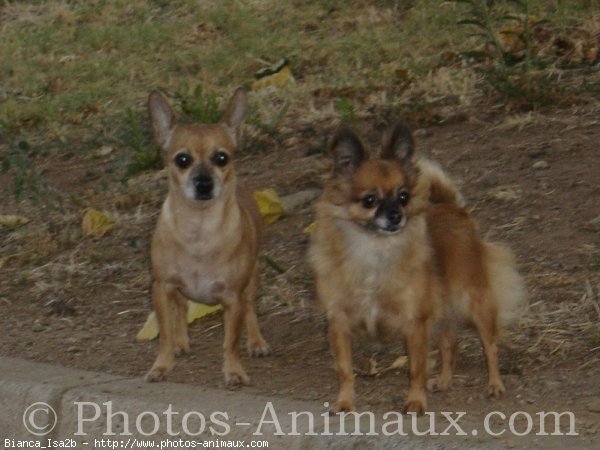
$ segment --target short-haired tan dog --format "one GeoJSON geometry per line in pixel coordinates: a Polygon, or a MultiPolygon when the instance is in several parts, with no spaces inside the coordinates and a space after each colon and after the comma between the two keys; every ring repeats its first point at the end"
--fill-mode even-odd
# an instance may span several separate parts
{"type": "Polygon", "coordinates": [[[500,324],[520,309],[525,297],[524,284],[516,270],[513,255],[508,249],[482,240],[454,185],[441,170],[427,162],[413,160],[413,141],[410,131],[399,123],[386,134],[380,158],[370,159],[360,139],[347,127],[340,128],[332,139],[333,174],[316,206],[316,230],[312,236],[309,255],[316,277],[317,297],[328,315],[330,348],[334,354],[340,392],[332,412],[347,411],[353,408],[354,386],[351,352],[352,331],[361,328],[371,335],[385,334],[404,338],[409,358],[410,386],[403,410],[422,414],[427,407],[426,396],[428,341],[433,324],[437,327],[441,364],[438,387],[446,390],[450,383],[456,358],[456,327],[464,321],[475,326],[483,343],[489,374],[489,394],[499,397],[505,390],[499,374],[496,341],[500,324]]]}
{"type": "Polygon", "coordinates": [[[169,191],[163,205],[153,237],[151,254],[153,274],[152,298],[160,329],[159,353],[154,364],[146,376],[146,381],[160,381],[172,370],[176,355],[189,350],[187,323],[187,299],[210,305],[220,303],[224,310],[224,363],[223,368],[226,386],[249,383],[249,379],[241,364],[238,348],[242,329],[246,323],[248,352],[252,357],[269,354],[269,348],[260,332],[255,311],[255,300],[259,278],[258,252],[260,241],[261,218],[254,200],[237,182],[233,161],[234,153],[241,136],[241,125],[247,109],[247,93],[241,88],[236,90],[228,105],[222,122],[218,124],[177,125],[175,114],[163,94],[157,91],[151,93],[147,102],[156,141],[163,148],[168,174],[169,191]]]}

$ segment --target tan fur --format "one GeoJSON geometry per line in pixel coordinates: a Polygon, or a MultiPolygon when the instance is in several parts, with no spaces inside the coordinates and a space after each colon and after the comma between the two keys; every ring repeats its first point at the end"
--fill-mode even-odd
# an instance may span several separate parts
{"type": "MultiPolygon", "coordinates": [[[[387,138],[388,145],[396,145],[398,150],[383,147],[386,159],[366,160],[359,140],[346,128],[336,134],[332,151],[338,165],[316,206],[317,229],[311,239],[309,258],[315,273],[317,296],[328,318],[330,346],[334,355],[340,387],[337,401],[331,409],[336,412],[353,409],[354,384],[351,356],[352,330],[362,329],[372,335],[396,335],[404,338],[410,361],[410,389],[403,410],[423,413],[426,408],[426,392],[428,340],[432,326],[436,324],[442,364],[438,385],[442,390],[449,385],[455,360],[456,339],[454,329],[461,320],[473,323],[480,332],[488,363],[490,394],[500,395],[504,390],[498,371],[496,343],[498,320],[506,306],[513,309],[524,300],[524,290],[512,290],[516,298],[508,300],[498,287],[509,279],[523,287],[509,253],[481,240],[455,186],[438,167],[410,162],[411,147],[387,138]],[[412,199],[400,209],[407,219],[400,231],[391,234],[368,225],[380,210],[366,208],[360,203],[363,193],[378,192],[381,199],[403,189],[408,189],[412,199]]],[[[406,130],[402,128],[393,134],[405,138],[406,130]]]]}
{"type": "MultiPolygon", "coordinates": [[[[413,190],[413,197],[422,203],[419,209],[426,209],[430,204],[441,203],[449,203],[457,206],[464,207],[465,203],[463,198],[455,184],[442,169],[438,164],[425,158],[419,158],[415,164],[420,174],[418,177],[413,190]]],[[[412,206],[416,210],[416,204],[412,206]]]]}
{"type": "Polygon", "coordinates": [[[223,305],[225,329],[223,370],[226,385],[247,384],[249,379],[241,365],[238,352],[241,330],[245,322],[248,335],[248,351],[253,356],[266,355],[269,349],[259,330],[254,306],[259,274],[257,255],[261,238],[261,219],[255,203],[249,194],[238,185],[232,160],[222,168],[213,162],[215,151],[221,151],[232,157],[239,138],[239,130],[245,109],[245,93],[238,89],[230,102],[225,123],[210,125],[201,124],[180,126],[175,125],[174,114],[163,96],[156,92],[151,94],[149,102],[150,113],[158,142],[163,145],[169,176],[169,191],[161,211],[153,237],[151,255],[154,279],[152,289],[153,302],[160,328],[160,344],[158,357],[145,378],[149,381],[161,381],[172,369],[176,354],[189,351],[189,341],[187,329],[187,299],[201,303],[223,305]],[[206,201],[193,198],[193,177],[200,173],[209,174],[214,183],[213,198],[206,201]],[[194,160],[188,168],[178,167],[172,159],[183,151],[194,160]]]}

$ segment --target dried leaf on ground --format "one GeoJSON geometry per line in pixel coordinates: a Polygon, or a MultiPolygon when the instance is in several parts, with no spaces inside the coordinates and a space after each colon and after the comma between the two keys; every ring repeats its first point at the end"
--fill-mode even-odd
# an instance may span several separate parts
{"type": "Polygon", "coordinates": [[[295,79],[292,73],[290,65],[288,60],[284,58],[271,67],[261,70],[255,74],[255,79],[252,84],[252,89],[256,91],[270,87],[281,87],[286,85],[295,83],[295,79]]]}
{"type": "Polygon", "coordinates": [[[96,237],[102,237],[112,228],[116,222],[116,220],[106,212],[93,209],[88,209],[84,215],[82,222],[82,229],[86,235],[96,237]]]}
{"type": "Polygon", "coordinates": [[[307,234],[311,234],[315,232],[317,228],[317,222],[312,222],[312,223],[305,227],[303,231],[303,232],[307,234]]]}
{"type": "Polygon", "coordinates": [[[278,220],[284,210],[282,202],[277,193],[274,189],[265,189],[265,190],[253,192],[254,198],[258,205],[259,210],[266,224],[271,224],[278,220]]]}
{"type": "MultiPolygon", "coordinates": [[[[206,305],[188,301],[187,304],[188,308],[187,315],[187,319],[188,325],[196,320],[208,315],[216,312],[222,309],[222,305],[206,305]]],[[[136,336],[136,340],[153,340],[159,335],[159,328],[155,313],[154,311],[149,314],[145,323],[136,336]]]]}
{"type": "Polygon", "coordinates": [[[31,220],[23,216],[13,215],[0,215],[0,226],[11,228],[26,224],[31,220]]]}
{"type": "Polygon", "coordinates": [[[222,307],[220,304],[214,305],[206,305],[188,301],[188,309],[187,318],[188,324],[207,315],[211,314],[218,311],[222,309],[222,307]]]}

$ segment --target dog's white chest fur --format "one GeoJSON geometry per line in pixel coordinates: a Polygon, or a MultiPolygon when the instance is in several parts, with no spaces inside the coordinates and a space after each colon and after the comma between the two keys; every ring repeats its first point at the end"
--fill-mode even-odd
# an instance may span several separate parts
{"type": "Polygon", "coordinates": [[[415,242],[422,242],[426,231],[425,222],[419,218],[415,218],[407,224],[405,228],[397,234],[384,236],[371,233],[363,230],[355,224],[339,220],[336,224],[343,240],[344,255],[339,268],[331,268],[335,272],[343,277],[339,279],[344,291],[326,306],[330,314],[336,314],[341,310],[346,312],[354,324],[365,329],[370,335],[379,335],[381,331],[401,328],[414,317],[416,305],[415,298],[415,287],[413,278],[415,267],[421,268],[425,253],[419,252],[420,256],[415,257],[415,242]]]}
{"type": "Polygon", "coordinates": [[[369,334],[375,335],[379,324],[385,320],[386,313],[383,309],[380,301],[382,293],[389,289],[390,271],[394,270],[402,257],[407,241],[398,235],[388,236],[380,236],[365,232],[353,225],[342,221],[339,225],[343,236],[347,253],[346,259],[351,275],[354,279],[352,283],[353,289],[351,300],[353,304],[360,312],[358,316],[362,318],[363,324],[369,334]]]}
{"type": "Polygon", "coordinates": [[[361,279],[366,290],[368,287],[371,292],[379,286],[388,276],[388,272],[393,269],[402,256],[405,245],[405,239],[398,235],[388,236],[379,236],[373,233],[368,233],[358,228],[356,225],[345,222],[340,222],[339,226],[343,236],[347,253],[347,260],[362,274],[361,279]]]}
{"type": "Polygon", "coordinates": [[[229,211],[230,215],[224,220],[221,211],[213,211],[209,214],[200,215],[196,220],[189,220],[185,222],[179,222],[167,199],[163,208],[161,220],[164,225],[169,231],[166,235],[173,240],[172,251],[165,250],[161,259],[162,265],[161,271],[168,278],[172,277],[176,280],[183,295],[194,301],[206,304],[214,304],[222,302],[230,287],[233,275],[226,267],[230,267],[222,263],[224,259],[228,258],[239,242],[240,233],[235,231],[240,225],[240,216],[238,211],[229,211]]]}
{"type": "Polygon", "coordinates": [[[183,281],[180,289],[184,296],[196,302],[210,305],[219,303],[221,295],[225,289],[226,285],[225,281],[220,278],[218,274],[207,271],[193,270],[183,281]]]}

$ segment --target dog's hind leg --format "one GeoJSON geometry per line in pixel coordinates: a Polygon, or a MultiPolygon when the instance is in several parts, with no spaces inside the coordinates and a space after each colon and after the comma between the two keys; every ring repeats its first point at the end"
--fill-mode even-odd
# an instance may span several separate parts
{"type": "Polygon", "coordinates": [[[505,390],[499,371],[497,344],[496,342],[498,334],[497,311],[495,307],[488,302],[484,294],[479,294],[472,302],[472,307],[471,318],[478,331],[483,347],[487,363],[489,380],[488,389],[488,394],[493,397],[501,397],[505,390]]]}
{"type": "Polygon", "coordinates": [[[255,305],[259,276],[258,263],[255,268],[254,273],[249,283],[244,292],[244,299],[246,306],[245,318],[247,333],[247,348],[248,354],[252,357],[258,357],[270,355],[270,347],[261,334],[256,314],[255,305]]]}
{"type": "Polygon", "coordinates": [[[453,326],[446,321],[443,325],[437,341],[440,355],[440,372],[436,381],[436,388],[441,391],[445,391],[450,387],[454,369],[456,364],[457,343],[456,332],[453,326]]]}
{"type": "Polygon", "coordinates": [[[410,373],[410,386],[407,399],[403,408],[403,413],[414,412],[421,416],[425,411],[427,407],[426,391],[427,369],[428,345],[428,337],[429,329],[427,320],[421,319],[415,319],[413,324],[405,331],[405,338],[407,351],[409,359],[410,373]]]}
{"type": "Polygon", "coordinates": [[[174,286],[154,281],[152,288],[152,295],[154,308],[159,326],[159,353],[152,367],[145,377],[146,381],[153,382],[158,381],[162,381],[172,369],[174,365],[175,353],[175,324],[177,313],[177,292],[174,286]]]}

